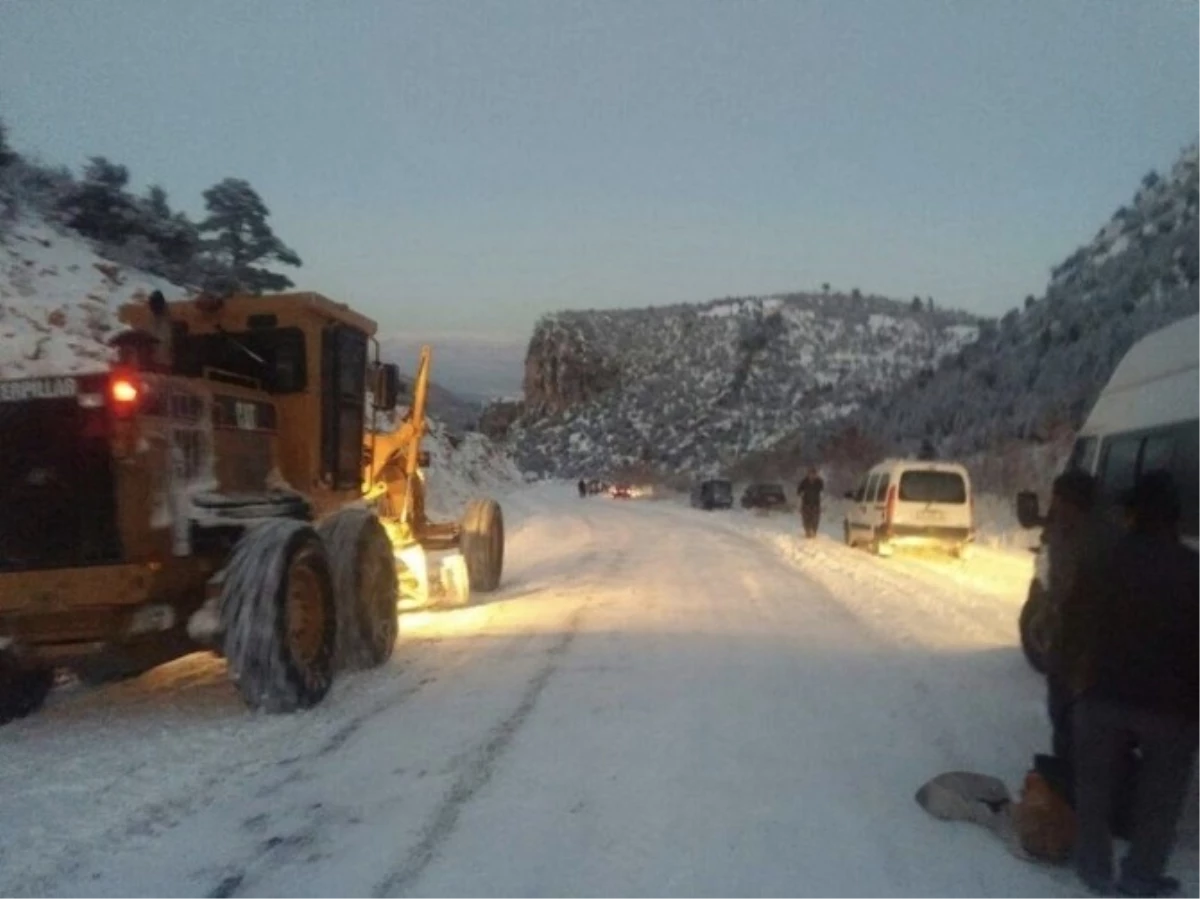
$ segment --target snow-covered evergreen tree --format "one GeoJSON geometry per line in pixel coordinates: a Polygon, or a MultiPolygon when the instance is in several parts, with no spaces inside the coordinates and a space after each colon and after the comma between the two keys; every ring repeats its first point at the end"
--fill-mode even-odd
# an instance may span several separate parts
{"type": "Polygon", "coordinates": [[[204,200],[209,214],[198,226],[211,275],[225,276],[239,289],[256,293],[285,290],[294,284],[287,276],[266,269],[262,264],[274,262],[297,267],[302,264],[300,257],[277,237],[267,222],[269,210],[252,186],[244,179],[228,178],[204,191],[204,200]]]}

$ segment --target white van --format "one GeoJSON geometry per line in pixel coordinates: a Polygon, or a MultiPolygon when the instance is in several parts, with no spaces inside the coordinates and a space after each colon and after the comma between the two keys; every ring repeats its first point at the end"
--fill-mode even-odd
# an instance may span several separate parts
{"type": "Polygon", "coordinates": [[[973,501],[969,474],[963,466],[954,463],[908,459],[890,459],[879,463],[868,471],[855,491],[845,494],[852,503],[844,522],[845,541],[849,546],[867,545],[880,555],[890,555],[897,546],[941,546],[961,557],[974,538],[973,501]]]}
{"type": "MultiPolygon", "coordinates": [[[[1097,501],[1101,515],[1118,515],[1118,498],[1145,472],[1164,469],[1173,475],[1180,493],[1181,539],[1196,550],[1200,502],[1198,444],[1200,421],[1200,316],[1194,315],[1147,335],[1133,345],[1121,360],[1077,436],[1066,468],[1090,472],[1097,480],[1097,501]]],[[[1038,553],[1036,572],[1019,622],[1023,648],[1033,667],[1042,671],[1053,617],[1046,601],[1049,567],[1053,561],[1044,542],[1038,553]]],[[[1037,527],[1043,523],[1035,493],[1023,492],[1018,496],[1017,513],[1023,527],[1037,527]]]]}

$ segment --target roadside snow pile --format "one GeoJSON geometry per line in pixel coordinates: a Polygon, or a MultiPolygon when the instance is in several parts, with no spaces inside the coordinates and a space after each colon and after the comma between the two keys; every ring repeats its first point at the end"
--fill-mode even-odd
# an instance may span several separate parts
{"type": "Polygon", "coordinates": [[[82,237],[58,230],[36,216],[24,216],[0,233],[0,378],[12,379],[86,372],[103,369],[109,357],[108,338],[120,328],[116,309],[126,302],[144,301],[155,288],[169,296],[178,296],[182,290],[164,279],[102,259],[82,237]]]}
{"type": "Polygon", "coordinates": [[[442,519],[458,519],[471,499],[485,497],[496,498],[523,483],[521,474],[508,456],[485,436],[474,431],[458,437],[441,423],[431,420],[423,446],[430,452],[430,466],[426,471],[426,505],[431,516],[442,519]]]}

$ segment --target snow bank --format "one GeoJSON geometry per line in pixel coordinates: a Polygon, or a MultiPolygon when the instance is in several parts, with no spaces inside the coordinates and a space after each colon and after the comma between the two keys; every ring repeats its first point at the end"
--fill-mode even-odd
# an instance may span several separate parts
{"type": "Polygon", "coordinates": [[[484,496],[499,497],[523,482],[520,472],[509,457],[486,437],[476,432],[456,436],[440,423],[432,421],[423,446],[430,452],[430,467],[425,470],[427,507],[431,516],[443,519],[456,519],[461,515],[470,500],[484,496]]]}
{"type": "Polygon", "coordinates": [[[23,217],[0,235],[0,377],[9,379],[89,372],[103,369],[111,355],[106,340],[120,328],[116,309],[126,302],[143,300],[156,288],[169,296],[181,294],[182,290],[164,279],[102,259],[83,238],[56,229],[37,217],[23,217]]]}

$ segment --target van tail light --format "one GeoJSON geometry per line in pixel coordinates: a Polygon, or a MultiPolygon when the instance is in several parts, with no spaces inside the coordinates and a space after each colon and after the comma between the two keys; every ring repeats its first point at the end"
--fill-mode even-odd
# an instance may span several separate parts
{"type": "Polygon", "coordinates": [[[897,495],[895,485],[889,485],[887,493],[885,511],[885,525],[890,527],[894,520],[897,495]]]}

